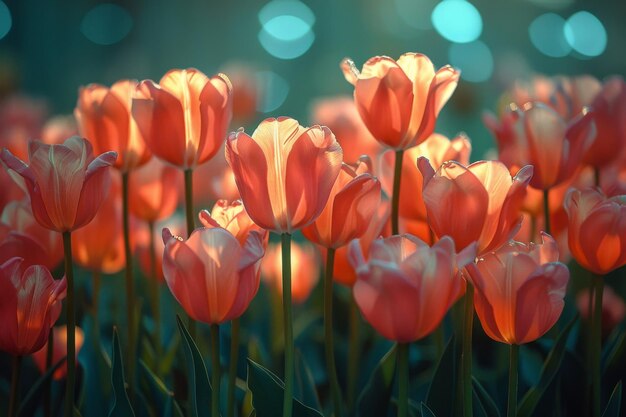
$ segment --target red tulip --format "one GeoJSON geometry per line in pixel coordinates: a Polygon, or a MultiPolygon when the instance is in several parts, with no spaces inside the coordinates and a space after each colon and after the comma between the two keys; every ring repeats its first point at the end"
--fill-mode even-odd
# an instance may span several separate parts
{"type": "Polygon", "coordinates": [[[397,61],[385,56],[378,56],[371,58],[365,63],[360,73],[350,59],[345,59],[341,65],[346,80],[355,86],[354,99],[361,118],[374,137],[385,146],[398,150],[414,146],[426,140],[434,131],[437,116],[454,91],[461,73],[448,65],[436,71],[430,59],[424,55],[416,53],[405,53],[397,61]]]}
{"type": "Polygon", "coordinates": [[[0,158],[8,168],[20,175],[25,182],[30,196],[33,214],[37,221],[44,227],[61,232],[72,231],[85,225],[92,220],[107,192],[110,180],[108,168],[116,159],[116,152],[106,152],[94,158],[91,145],[87,140],[73,136],[60,145],[48,145],[35,141],[29,143],[29,153],[30,165],[26,164],[6,149],[0,154],[0,158]]]}
{"type": "Polygon", "coordinates": [[[21,258],[13,258],[0,265],[0,349],[14,355],[22,356],[30,354],[38,350],[46,343],[50,329],[59,317],[61,310],[61,301],[65,298],[66,280],[54,280],[47,269],[42,266],[30,266],[24,269],[21,258]]]}
{"type": "Polygon", "coordinates": [[[132,114],[144,139],[154,155],[173,165],[186,170],[192,169],[206,161],[216,154],[225,138],[232,114],[232,87],[228,78],[223,74],[218,74],[210,78],[195,69],[174,69],[165,74],[158,85],[149,80],[141,81],[132,105],[132,114]]]}
{"type": "Polygon", "coordinates": [[[474,243],[457,256],[454,243],[449,237],[442,237],[432,248],[412,235],[396,235],[388,238],[375,240],[369,250],[369,256],[366,261],[358,240],[351,242],[349,246],[349,259],[357,274],[357,280],[353,288],[354,299],[365,319],[385,338],[402,343],[407,343],[423,338],[436,329],[448,310],[463,292],[463,280],[458,270],[474,259],[476,247],[474,243]]]}
{"type": "Polygon", "coordinates": [[[137,89],[137,80],[120,80],[109,88],[97,84],[93,84],[80,88],[77,104],[74,112],[78,125],[80,134],[90,140],[96,153],[114,150],[119,154],[114,166],[124,173],[134,169],[147,162],[152,154],[146,145],[143,137],[131,115],[131,105],[137,89]]]}
{"type": "Polygon", "coordinates": [[[566,266],[558,261],[558,251],[556,243],[552,237],[542,233],[542,244],[525,244],[517,242],[511,242],[496,251],[482,255],[476,264],[470,264],[466,268],[475,287],[474,301],[477,314],[487,335],[497,341],[509,344],[522,344],[534,341],[546,333],[557,321],[564,307],[564,298],[569,277],[569,272],[566,266]]]}
{"type": "Polygon", "coordinates": [[[307,239],[322,246],[335,249],[346,245],[353,239],[361,237],[367,230],[373,216],[380,202],[381,194],[380,182],[371,173],[371,161],[366,156],[357,163],[356,169],[344,163],[331,191],[327,204],[319,217],[302,231],[307,239]]]}
{"type": "Polygon", "coordinates": [[[210,324],[220,324],[238,317],[244,312],[258,288],[258,262],[264,254],[262,236],[252,230],[243,246],[229,231],[220,227],[213,228],[201,228],[194,230],[187,241],[172,235],[168,229],[163,229],[163,239],[165,246],[163,257],[163,270],[166,282],[173,295],[189,315],[195,320],[210,324]]]}
{"type": "Polygon", "coordinates": [[[234,173],[236,182],[243,202],[249,215],[256,224],[265,229],[279,233],[291,233],[313,222],[321,213],[325,206],[342,164],[342,151],[331,131],[325,127],[314,126],[309,128],[302,127],[293,119],[283,117],[276,119],[271,118],[263,121],[250,137],[241,130],[230,134],[226,146],[226,157],[234,173]]]}
{"type": "Polygon", "coordinates": [[[508,241],[519,229],[522,218],[520,211],[533,170],[531,166],[523,167],[513,179],[505,165],[497,161],[479,161],[466,167],[454,161],[447,161],[435,172],[427,159],[420,156],[417,163],[424,179],[423,198],[429,223],[436,236],[450,235],[454,240],[456,247],[462,249],[477,240],[479,254],[496,249],[508,241]]]}
{"type": "Polygon", "coordinates": [[[153,157],[146,165],[145,165],[136,170],[129,178],[129,187],[132,191],[129,195],[129,208],[131,213],[136,217],[147,222],[154,222],[169,217],[176,210],[178,203],[180,191],[180,181],[179,172],[174,168],[153,157]]]}
{"type": "MultiPolygon", "coordinates": [[[[67,356],[67,326],[59,326],[52,329],[54,335],[53,342],[52,365],[56,364],[67,356]]],[[[43,375],[47,370],[46,368],[47,350],[48,344],[47,340],[43,347],[39,350],[33,353],[32,357],[37,367],[43,375]]],[[[78,355],[84,343],[84,333],[79,327],[75,327],[75,352],[76,358],[75,363],[78,362],[78,355]]],[[[67,364],[64,360],[64,364],[57,368],[52,377],[56,380],[60,380],[66,377],[67,371],[67,364]]]]}
{"type": "Polygon", "coordinates": [[[569,219],[568,236],[569,248],[575,260],[586,269],[597,274],[603,275],[626,264],[626,196],[622,195],[608,198],[600,191],[596,189],[587,189],[583,190],[571,189],[565,199],[565,206],[569,219]]]}

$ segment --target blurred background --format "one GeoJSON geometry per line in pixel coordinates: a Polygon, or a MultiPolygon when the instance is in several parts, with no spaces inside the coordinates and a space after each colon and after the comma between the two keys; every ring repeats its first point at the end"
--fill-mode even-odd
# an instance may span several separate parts
{"type": "Polygon", "coordinates": [[[440,118],[436,131],[451,136],[461,131],[468,133],[474,145],[473,159],[480,159],[493,141],[481,121],[482,111],[496,109],[500,95],[516,79],[529,79],[533,74],[564,75],[590,74],[600,79],[612,74],[626,73],[626,59],[622,42],[626,37],[626,1],[520,0],[501,2],[486,0],[365,0],[333,1],[311,0],[232,1],[228,2],[189,0],[178,2],[167,0],[105,2],[89,0],[78,1],[0,0],[0,96],[5,98],[18,93],[41,99],[38,104],[47,115],[72,113],[79,86],[94,82],[109,85],[121,78],[152,79],[156,81],[171,68],[196,67],[208,74],[223,71],[257,93],[252,104],[253,116],[246,119],[244,127],[252,131],[260,119],[269,116],[288,115],[310,124],[311,102],[322,97],[352,94],[352,86],[343,79],[338,63],[346,56],[353,58],[359,68],[371,56],[384,54],[396,58],[406,51],[425,52],[438,67],[448,63],[463,70],[461,83],[440,118]]]}

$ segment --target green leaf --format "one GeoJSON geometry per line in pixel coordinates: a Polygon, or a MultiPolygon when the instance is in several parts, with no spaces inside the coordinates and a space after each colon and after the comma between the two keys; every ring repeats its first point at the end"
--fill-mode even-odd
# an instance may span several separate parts
{"type": "Polygon", "coordinates": [[[620,415],[621,404],[622,390],[622,380],[616,384],[616,385],[612,393],[606,408],[601,417],[619,417],[620,415]]]}
{"type": "Polygon", "coordinates": [[[315,409],[321,409],[321,406],[312,373],[304,357],[300,351],[296,349],[295,354],[295,376],[294,393],[295,397],[300,399],[305,405],[315,409]]]}
{"type": "Polygon", "coordinates": [[[177,315],[177,324],[182,337],[185,359],[186,357],[188,372],[188,381],[190,400],[189,398],[191,417],[210,417],[211,403],[211,393],[212,391],[208,376],[207,370],[204,362],[196,344],[179,317],[177,315]]]}
{"type": "Polygon", "coordinates": [[[358,399],[357,404],[357,417],[375,417],[386,416],[391,402],[391,398],[395,375],[396,361],[396,345],[394,345],[382,358],[370,377],[368,382],[358,399]]]}
{"type": "MultiPolygon", "coordinates": [[[[248,358],[248,386],[252,393],[252,403],[258,417],[274,417],[281,416],[283,412],[284,384],[279,378],[270,371],[248,358]]],[[[322,417],[322,414],[316,410],[305,405],[294,397],[293,402],[293,417],[322,417]]]]}
{"type": "Polygon", "coordinates": [[[422,401],[421,406],[421,413],[422,417],[436,417],[435,413],[424,403],[422,401]]]}
{"type": "Polygon", "coordinates": [[[161,407],[168,411],[163,413],[166,415],[172,415],[172,408],[176,417],[183,417],[180,407],[174,397],[174,392],[169,389],[161,378],[158,377],[147,365],[144,361],[139,360],[140,367],[153,390],[160,395],[160,399],[161,407]]]}
{"type": "Polygon", "coordinates": [[[578,319],[576,315],[566,326],[558,336],[554,345],[549,353],[543,366],[538,384],[530,388],[524,396],[519,404],[517,413],[518,417],[530,417],[535,409],[541,398],[553,380],[560,368],[565,352],[566,344],[569,333],[578,319]]]}
{"type": "Polygon", "coordinates": [[[484,410],[484,415],[488,417],[500,417],[500,413],[494,401],[486,390],[482,385],[476,378],[472,377],[472,384],[475,397],[484,410]]]}
{"type": "Polygon", "coordinates": [[[126,392],[123,367],[121,351],[117,330],[114,326],[113,337],[112,368],[112,373],[111,380],[115,398],[113,406],[109,413],[109,417],[126,417],[135,416],[135,415],[126,392]]]}
{"type": "Polygon", "coordinates": [[[41,391],[47,382],[51,380],[54,373],[59,367],[65,363],[66,357],[64,357],[60,360],[44,373],[32,386],[26,395],[23,399],[17,411],[17,415],[20,415],[24,408],[36,397],[39,401],[43,394],[41,391]]]}
{"type": "Polygon", "coordinates": [[[621,357],[623,357],[624,353],[626,350],[626,333],[622,333],[616,337],[612,344],[611,344],[604,349],[602,357],[602,375],[606,374],[610,370],[615,369],[621,357]]]}
{"type": "Polygon", "coordinates": [[[457,356],[455,353],[455,340],[453,336],[449,341],[438,363],[426,396],[425,404],[439,416],[443,417],[452,416],[454,412],[454,407],[457,373],[457,356]]]}

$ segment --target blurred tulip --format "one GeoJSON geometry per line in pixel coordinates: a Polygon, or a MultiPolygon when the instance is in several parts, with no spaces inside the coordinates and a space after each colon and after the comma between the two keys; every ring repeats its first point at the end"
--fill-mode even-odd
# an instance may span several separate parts
{"type": "Polygon", "coordinates": [[[566,266],[558,261],[558,251],[555,240],[547,234],[542,234],[542,244],[525,244],[513,241],[492,252],[482,255],[475,264],[468,265],[466,269],[475,288],[474,297],[475,308],[485,333],[493,339],[502,343],[519,345],[536,340],[546,333],[557,321],[564,307],[564,298],[569,277],[569,272],[566,266]]]}
{"type": "Polygon", "coordinates": [[[154,155],[171,164],[185,170],[195,168],[215,155],[226,136],[226,132],[232,116],[232,87],[228,78],[221,73],[210,78],[195,69],[174,69],[165,74],[157,84],[149,80],[142,81],[138,87],[132,105],[132,114],[148,146],[154,155]]]}
{"type": "Polygon", "coordinates": [[[259,100],[259,89],[254,71],[252,71],[252,65],[240,63],[230,63],[222,68],[222,72],[226,73],[232,84],[232,108],[233,120],[239,125],[245,124],[252,120],[256,116],[257,110],[257,104],[259,100]]]}
{"type": "Polygon", "coordinates": [[[622,195],[608,198],[600,191],[596,189],[587,189],[583,190],[571,189],[565,199],[565,208],[569,217],[568,238],[570,251],[578,263],[588,270],[596,274],[603,275],[626,264],[626,195],[622,195]]]}
{"type": "Polygon", "coordinates": [[[313,222],[321,213],[325,206],[332,188],[341,168],[342,160],[342,150],[329,128],[317,126],[307,128],[300,126],[297,121],[286,117],[265,119],[250,137],[241,130],[231,133],[226,143],[226,157],[234,173],[236,182],[243,202],[249,215],[256,224],[265,229],[279,233],[291,233],[313,222]]]}
{"type": "Polygon", "coordinates": [[[212,205],[218,200],[223,199],[230,201],[241,199],[238,191],[233,172],[226,160],[225,153],[225,142],[216,155],[207,162],[196,168],[193,173],[193,200],[196,207],[212,205]]]}
{"type": "Polygon", "coordinates": [[[239,200],[234,201],[230,204],[225,200],[218,200],[210,213],[206,210],[200,211],[199,218],[204,227],[220,227],[225,229],[231,233],[240,243],[243,247],[251,231],[255,231],[261,235],[263,241],[265,242],[264,247],[267,247],[267,231],[256,225],[248,215],[244,208],[243,203],[239,200]]]}
{"type": "Polygon", "coordinates": [[[371,173],[371,160],[365,155],[354,167],[343,163],[324,209],[320,215],[314,222],[302,229],[304,236],[311,241],[327,248],[335,249],[346,245],[353,239],[361,237],[367,230],[373,216],[380,202],[381,194],[380,182],[371,173]]]}
{"type": "Polygon", "coordinates": [[[168,229],[163,229],[163,239],[165,246],[163,257],[163,269],[166,282],[175,298],[193,319],[210,324],[220,324],[238,317],[244,312],[258,288],[258,262],[263,256],[264,252],[262,238],[259,233],[252,231],[243,245],[228,231],[220,227],[213,228],[201,228],[194,230],[187,241],[172,235],[168,229]]]}
{"type": "Polygon", "coordinates": [[[591,113],[585,113],[568,123],[553,109],[540,103],[528,103],[520,108],[513,106],[508,113],[503,114],[499,122],[493,115],[485,115],[484,120],[486,125],[492,132],[497,142],[499,151],[499,159],[509,167],[520,167],[526,165],[534,165],[534,174],[530,182],[531,186],[538,189],[547,190],[572,178],[582,162],[583,154],[595,132],[591,113]]]}
{"type": "Polygon", "coordinates": [[[424,141],[434,132],[437,116],[456,88],[460,75],[459,71],[449,66],[444,66],[436,72],[430,59],[424,55],[416,53],[405,53],[397,61],[385,56],[378,56],[371,58],[365,63],[360,73],[352,60],[346,59],[340,64],[346,80],[355,86],[354,97],[357,108],[364,123],[375,138],[385,146],[398,150],[406,149],[424,141]]]}
{"type": "Polygon", "coordinates": [[[343,159],[346,163],[356,163],[363,154],[369,156],[373,162],[376,169],[378,157],[383,151],[384,147],[379,144],[366,127],[360,117],[353,99],[350,97],[341,97],[330,98],[319,100],[314,103],[311,118],[313,122],[323,126],[327,126],[335,135],[344,152],[343,159]]]}
{"type": "Polygon", "coordinates": [[[423,338],[435,330],[453,303],[462,295],[463,281],[458,269],[474,261],[476,244],[469,245],[460,255],[456,255],[454,242],[448,237],[442,237],[432,248],[412,235],[396,235],[388,238],[374,240],[369,249],[369,256],[366,261],[358,239],[349,244],[349,259],[357,274],[357,280],[353,288],[353,295],[358,306],[365,319],[385,338],[402,343],[408,343],[423,338]]]}
{"type": "MultiPolygon", "coordinates": [[[[601,320],[603,337],[607,337],[615,327],[619,325],[626,316],[626,305],[623,299],[609,287],[604,286],[602,300],[602,316],[601,320]]],[[[580,315],[584,319],[590,319],[589,314],[595,306],[595,298],[591,303],[591,308],[589,304],[590,298],[589,289],[585,287],[576,297],[576,305],[580,315]]]]}
{"type": "Polygon", "coordinates": [[[3,150],[0,158],[10,170],[14,171],[23,178],[27,186],[35,219],[44,227],[61,232],[72,231],[84,226],[92,220],[107,192],[110,180],[108,168],[116,159],[116,152],[107,152],[94,158],[91,145],[86,139],[72,136],[60,145],[49,145],[34,141],[29,143],[29,166],[17,158],[7,149],[3,150]]]}
{"type": "Polygon", "coordinates": [[[48,144],[60,144],[64,142],[66,138],[78,135],[78,128],[74,115],[62,115],[60,116],[55,116],[47,120],[42,129],[41,136],[41,141],[48,144]]]}
{"type": "Polygon", "coordinates": [[[137,80],[120,80],[109,88],[96,84],[91,84],[80,88],[77,104],[74,113],[78,124],[80,135],[90,140],[96,153],[111,151],[117,152],[118,156],[114,166],[122,172],[128,172],[147,162],[151,155],[142,135],[131,115],[131,108],[137,89],[137,80]]]}
{"type": "MultiPolygon", "coordinates": [[[[295,304],[301,304],[306,301],[319,280],[320,276],[320,269],[319,265],[320,259],[315,247],[306,243],[300,243],[293,241],[291,245],[291,288],[292,302],[295,304]]],[[[263,281],[279,293],[282,294],[282,255],[280,245],[274,244],[270,244],[261,265],[261,269],[263,281]]]]}
{"type": "MultiPolygon", "coordinates": [[[[58,326],[52,328],[53,334],[53,342],[52,365],[56,364],[63,359],[65,363],[58,368],[57,368],[52,377],[56,380],[64,379],[67,373],[67,364],[64,359],[67,355],[67,326],[58,326]]],[[[37,367],[43,375],[46,371],[46,360],[48,343],[46,342],[43,347],[43,348],[33,353],[32,357],[37,367]]],[[[84,339],[84,333],[79,327],[75,327],[75,345],[76,363],[78,360],[78,355],[83,345],[84,339]]]]}
{"type": "MultiPolygon", "coordinates": [[[[421,192],[423,185],[422,173],[418,168],[416,162],[419,157],[427,158],[433,169],[438,169],[444,162],[452,160],[456,161],[463,165],[468,165],[471,149],[471,144],[468,138],[462,134],[451,140],[442,135],[435,133],[418,146],[411,147],[405,151],[403,159],[400,190],[400,203],[399,210],[400,216],[413,220],[420,220],[425,221],[427,216],[421,192]]],[[[383,188],[387,195],[391,196],[392,192],[393,174],[395,160],[393,151],[388,151],[382,156],[381,163],[380,175],[383,188]]]]}
{"type": "Polygon", "coordinates": [[[178,204],[180,191],[180,183],[179,172],[174,168],[153,157],[148,163],[134,171],[129,178],[129,187],[132,191],[129,195],[129,210],[136,217],[147,222],[154,222],[169,217],[176,209],[178,204]]]}
{"type": "Polygon", "coordinates": [[[455,246],[460,249],[467,247],[471,242],[477,241],[478,245],[477,254],[481,254],[496,249],[508,241],[519,229],[522,218],[520,211],[533,170],[531,166],[524,167],[512,179],[506,166],[498,161],[479,161],[466,167],[454,161],[446,162],[435,172],[427,159],[421,156],[416,163],[424,178],[423,197],[427,212],[428,221],[437,238],[448,234],[455,242],[455,246]]]}
{"type": "Polygon", "coordinates": [[[6,168],[2,169],[5,165],[0,157],[0,188],[2,191],[0,194],[0,210],[1,210],[12,201],[19,200],[23,199],[25,195],[25,191],[21,187],[11,176],[6,168]]]}
{"type": "Polygon", "coordinates": [[[13,258],[0,265],[0,350],[19,356],[28,355],[40,349],[46,343],[50,329],[59,317],[61,310],[61,302],[65,298],[66,280],[54,280],[49,271],[44,266],[30,266],[24,269],[21,258],[13,258]]]}
{"type": "Polygon", "coordinates": [[[153,254],[151,254],[150,232],[148,227],[144,224],[145,227],[138,227],[133,231],[133,235],[135,242],[134,250],[141,270],[145,277],[156,279],[160,283],[164,282],[163,268],[162,265],[164,248],[165,246],[162,239],[162,232],[163,228],[168,228],[173,235],[180,236],[185,234],[185,220],[183,216],[175,214],[172,217],[158,221],[154,225],[153,235],[154,243],[153,254]],[[154,256],[154,272],[152,269],[152,260],[151,256],[154,256]]]}
{"type": "Polygon", "coordinates": [[[0,148],[6,148],[20,159],[25,160],[28,156],[28,142],[39,137],[41,133],[41,129],[48,114],[48,107],[45,100],[19,95],[15,95],[7,98],[0,102],[0,148]]]}

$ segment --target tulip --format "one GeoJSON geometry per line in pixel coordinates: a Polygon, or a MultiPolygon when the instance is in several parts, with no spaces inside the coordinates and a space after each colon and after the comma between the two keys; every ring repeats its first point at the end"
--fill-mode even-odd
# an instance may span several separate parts
{"type": "Polygon", "coordinates": [[[129,179],[129,188],[133,190],[129,195],[129,210],[136,217],[149,223],[153,223],[171,216],[177,208],[179,192],[179,179],[177,170],[157,159],[153,158],[145,165],[135,171],[129,179]]]}
{"type": "Polygon", "coordinates": [[[225,142],[221,149],[211,160],[195,169],[193,175],[194,179],[193,184],[193,201],[198,205],[202,206],[213,205],[217,200],[224,199],[230,201],[240,200],[240,195],[235,180],[233,172],[226,160],[225,153],[225,142]]]}
{"type": "Polygon", "coordinates": [[[78,135],[78,130],[76,121],[74,115],[59,115],[48,119],[42,129],[41,136],[41,141],[48,144],[60,144],[64,142],[66,138],[78,135]]]}
{"type": "MultiPolygon", "coordinates": [[[[64,360],[67,355],[67,326],[59,326],[52,329],[54,335],[53,339],[52,358],[52,364],[57,364],[59,361],[64,360]]],[[[32,357],[37,367],[43,375],[47,370],[46,365],[46,359],[48,347],[47,342],[43,348],[33,353],[32,357]]],[[[75,327],[75,360],[78,361],[78,355],[83,345],[84,339],[84,333],[79,327],[75,327]]],[[[58,380],[65,378],[67,371],[67,364],[65,363],[56,369],[52,376],[53,379],[58,380]]]]}
{"type": "Polygon", "coordinates": [[[385,56],[377,56],[369,59],[364,65],[362,71],[358,71],[351,59],[345,59],[341,65],[345,78],[355,87],[354,99],[361,118],[374,137],[385,146],[398,150],[406,149],[425,141],[433,132],[438,114],[453,93],[459,80],[460,72],[447,65],[436,71],[430,59],[424,55],[416,53],[405,53],[397,61],[385,56]]]}
{"type": "MultiPolygon", "coordinates": [[[[602,338],[608,337],[611,332],[615,328],[623,321],[626,316],[626,304],[620,295],[618,294],[610,287],[605,286],[603,290],[601,313],[601,330],[602,338]]],[[[593,294],[590,293],[589,289],[583,289],[576,297],[576,305],[579,313],[583,319],[591,319],[591,313],[594,308],[593,294]]]]}
{"type": "Polygon", "coordinates": [[[45,100],[30,97],[21,95],[12,95],[3,99],[0,103],[0,148],[7,148],[20,159],[25,159],[28,155],[27,149],[28,141],[32,139],[40,136],[42,127],[48,115],[48,106],[45,100]]]}
{"type": "Polygon", "coordinates": [[[258,82],[253,66],[249,64],[237,63],[230,63],[222,68],[222,72],[227,74],[232,84],[232,108],[233,120],[240,125],[251,121],[257,115],[257,103],[260,103],[262,99],[262,89],[258,82]]]}
{"type": "Polygon", "coordinates": [[[479,254],[494,250],[506,243],[519,229],[522,218],[520,211],[533,170],[531,166],[524,167],[512,178],[505,165],[497,161],[479,161],[466,167],[457,162],[451,161],[446,162],[435,172],[427,159],[420,156],[417,163],[423,177],[423,197],[429,223],[436,236],[450,235],[458,248],[462,249],[477,240],[479,254]]]}
{"type": "Polygon", "coordinates": [[[127,172],[135,169],[148,161],[151,156],[150,151],[146,145],[143,136],[131,115],[131,108],[137,87],[137,82],[133,80],[122,80],[115,83],[109,88],[97,84],[93,84],[80,88],[77,104],[74,112],[78,125],[80,134],[90,140],[97,153],[112,150],[119,154],[114,166],[122,172],[127,172]]]}

